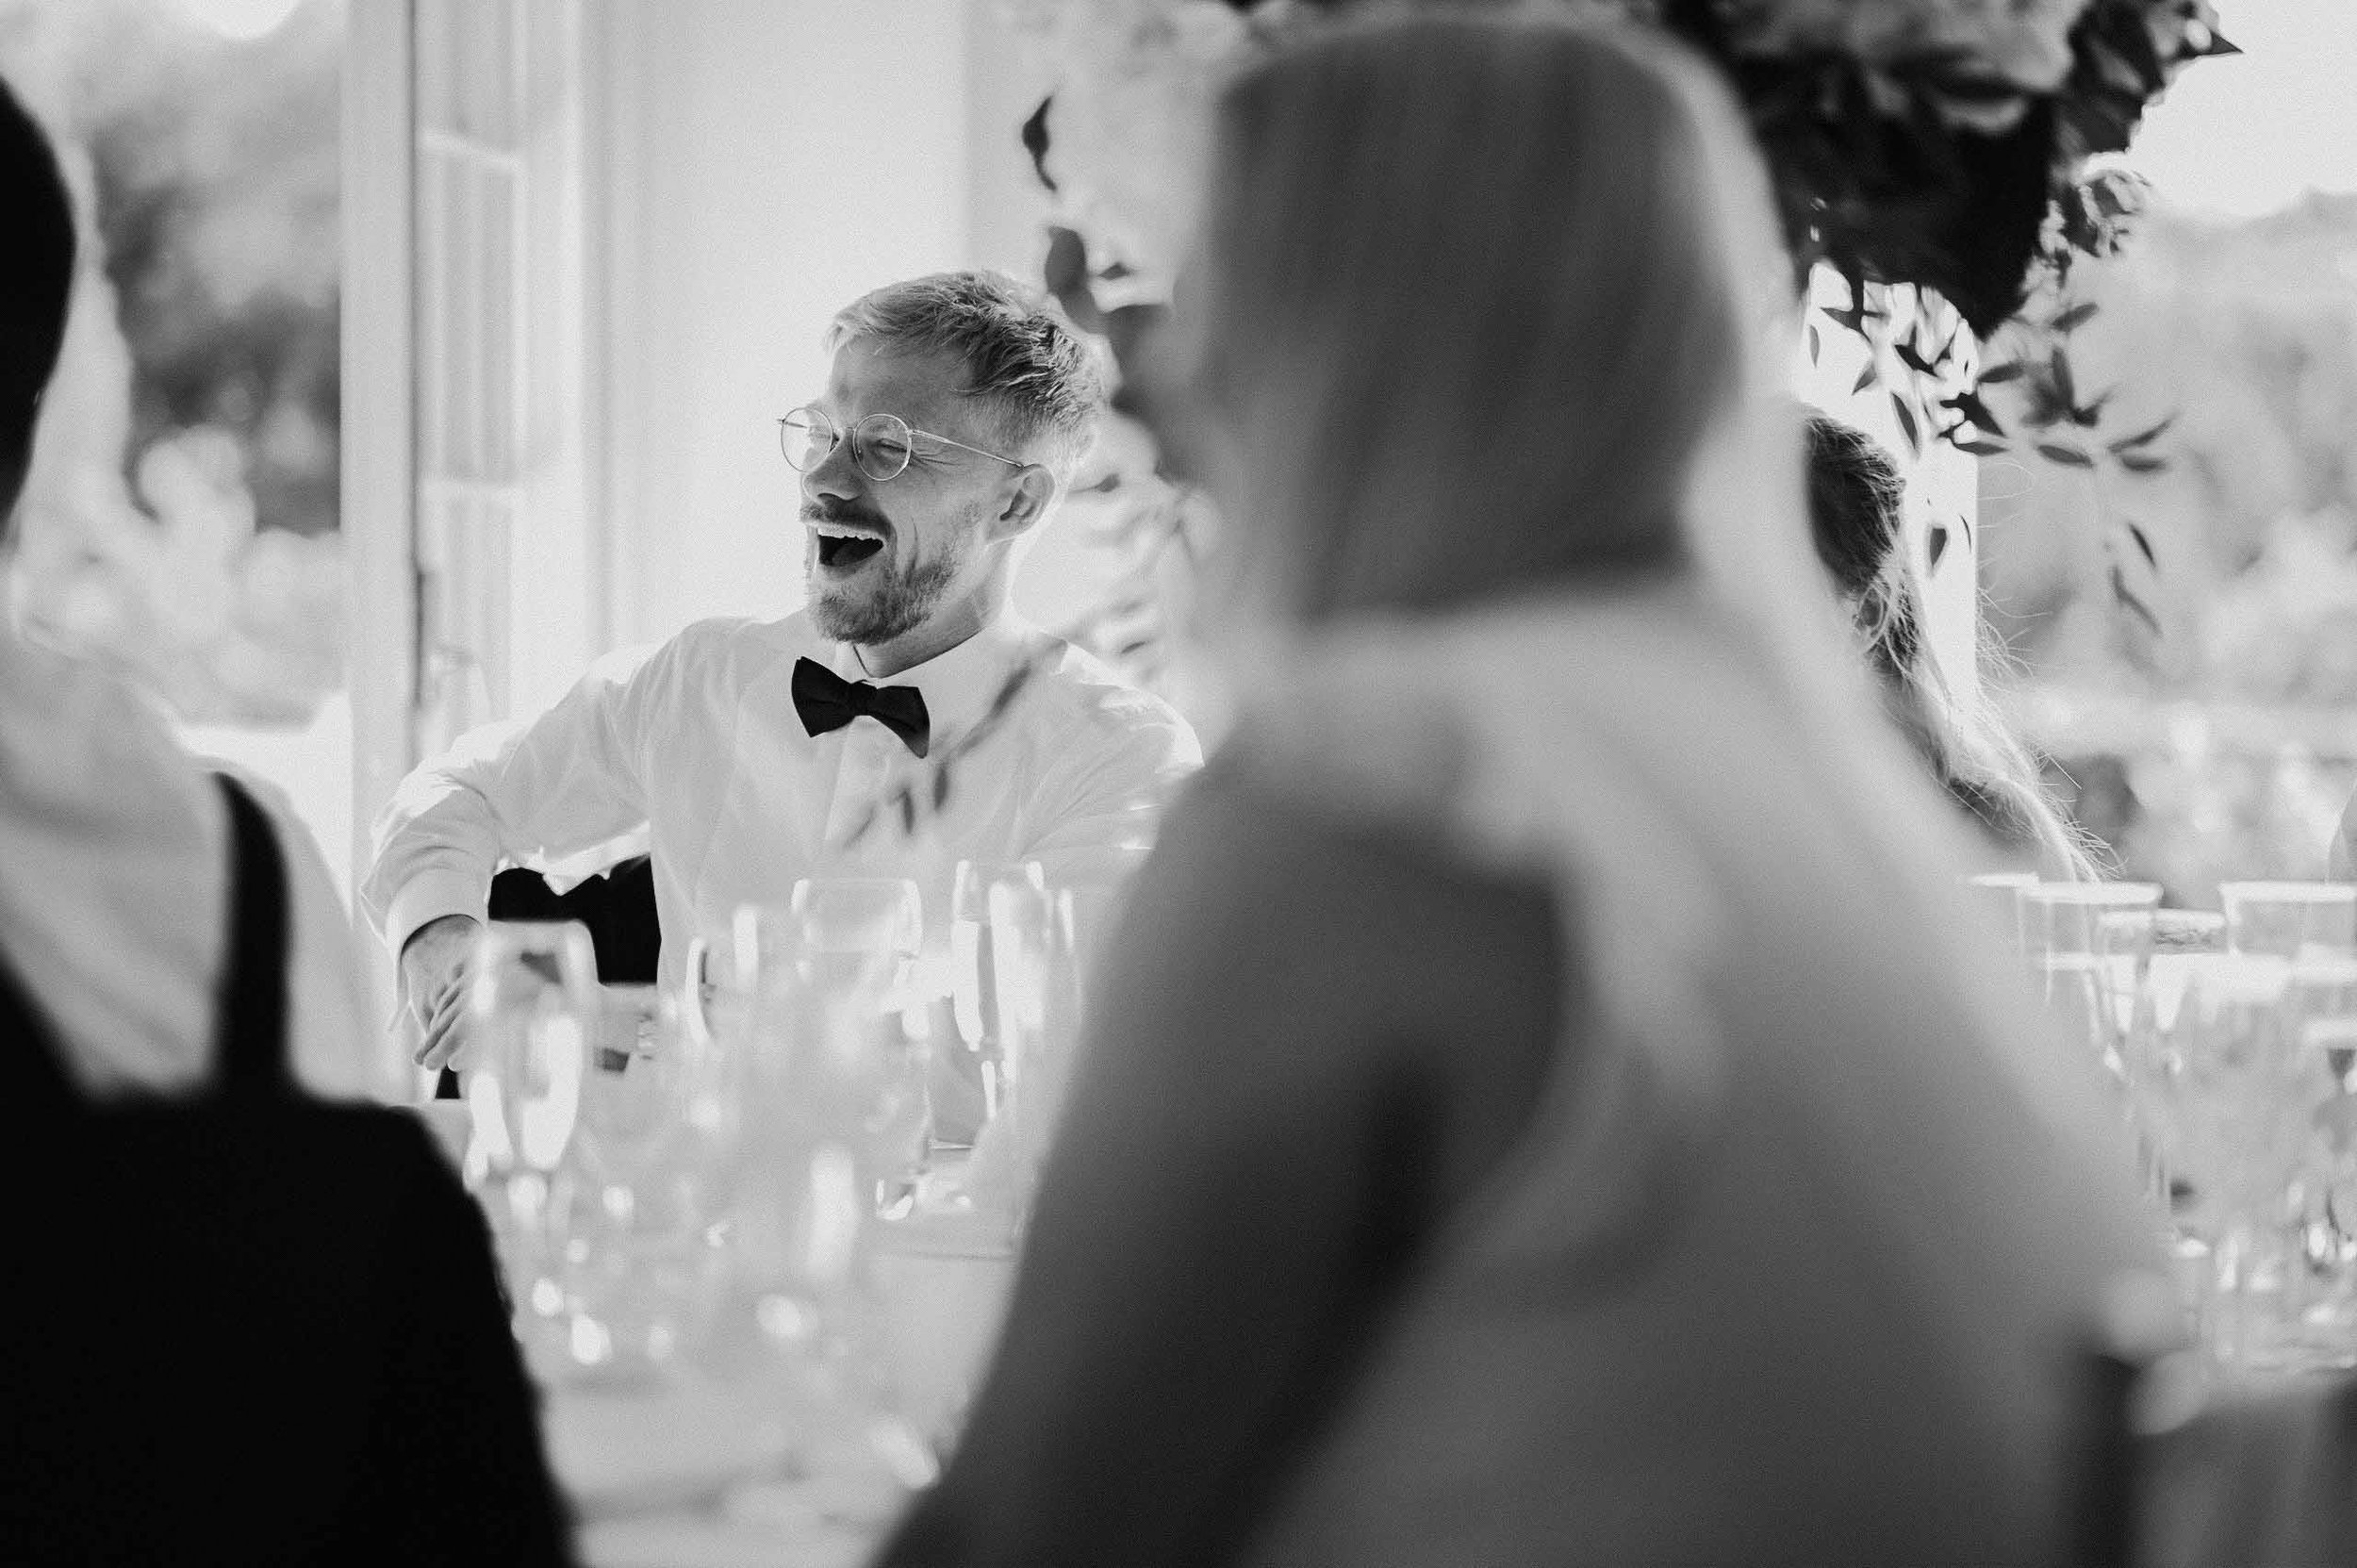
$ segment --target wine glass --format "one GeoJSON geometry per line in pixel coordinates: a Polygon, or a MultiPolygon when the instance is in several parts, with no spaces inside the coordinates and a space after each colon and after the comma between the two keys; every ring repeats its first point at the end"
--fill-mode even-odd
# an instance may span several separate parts
{"type": "Polygon", "coordinates": [[[737,1127],[729,1075],[716,1037],[685,1028],[679,999],[651,986],[602,987],[602,1019],[583,1083],[574,1160],[559,1193],[555,1229],[562,1239],[567,1321],[563,1347],[573,1368],[608,1377],[644,1373],[669,1360],[698,1327],[718,1283],[723,1260],[712,1222],[722,1213],[729,1141],[737,1127]]]}
{"type": "Polygon", "coordinates": [[[471,1061],[464,1089],[473,1126],[467,1170],[478,1191],[496,1189],[499,1200],[486,1205],[509,1264],[518,1308],[542,1318],[555,1318],[564,1307],[550,1244],[554,1181],[574,1137],[589,1041],[602,1012],[594,979],[594,953],[585,929],[575,923],[490,922],[478,933],[470,963],[467,997],[471,1061]]]}
{"type": "Polygon", "coordinates": [[[2128,1075],[2125,1033],[2135,989],[2151,952],[2151,918],[2162,893],[2156,884],[2119,883],[2042,883],[2018,891],[2024,956],[2042,1002],[2068,1034],[2085,1042],[2124,1094],[2128,1075]]]}
{"type": "Polygon", "coordinates": [[[952,1133],[965,1130],[971,1147],[963,1189],[969,1207],[1012,1220],[1019,1209],[1028,1160],[1022,1078],[1041,1041],[1047,1000],[1047,960],[1055,928],[1055,909],[1038,862],[1000,863],[964,861],[958,866],[953,885],[950,940],[956,1048],[948,1052],[951,1069],[934,1073],[937,1110],[945,1091],[960,1095],[952,1133]]]}
{"type": "Polygon", "coordinates": [[[2167,1055],[2173,1130],[2172,1160],[2184,1199],[2178,1213],[2188,1262],[2198,1262],[2199,1310],[2214,1354],[2230,1364],[2253,1365],[2280,1352],[2284,1335],[2293,1222],[2289,1208],[2298,1164],[2300,1048],[2294,1031],[2289,962],[2268,955],[2227,953],[2188,956],[2183,999],[2155,1043],[2167,1055]]]}
{"type": "Polygon", "coordinates": [[[2025,889],[2037,885],[2040,880],[2035,872],[1991,872],[1972,875],[1964,880],[1974,904],[1987,913],[1991,928],[2003,937],[2012,950],[2019,951],[2022,938],[2019,895],[2025,889]]]}
{"type": "Polygon", "coordinates": [[[2309,953],[2357,953],[2357,884],[2318,882],[2224,882],[2219,888],[2231,951],[2295,958],[2309,953]]]}

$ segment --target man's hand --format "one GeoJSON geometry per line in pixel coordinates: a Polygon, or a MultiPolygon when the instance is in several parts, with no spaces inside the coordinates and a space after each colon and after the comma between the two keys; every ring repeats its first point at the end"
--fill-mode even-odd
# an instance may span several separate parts
{"type": "Polygon", "coordinates": [[[420,1043],[413,1058],[422,1067],[437,1069],[448,1065],[465,1045],[464,1021],[467,966],[481,923],[467,915],[438,916],[415,932],[402,949],[399,965],[402,1006],[417,1026],[420,1043]]]}

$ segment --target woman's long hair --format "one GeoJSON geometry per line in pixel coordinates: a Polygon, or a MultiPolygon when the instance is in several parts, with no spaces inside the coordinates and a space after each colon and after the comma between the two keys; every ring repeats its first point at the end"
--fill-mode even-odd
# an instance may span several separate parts
{"type": "Polygon", "coordinates": [[[1202,246],[1184,286],[1197,335],[1182,353],[1195,396],[1215,407],[1233,470],[1250,475],[1238,590],[1290,623],[1360,611],[1437,609],[1620,569],[1662,569],[1686,557],[1680,502],[1700,444],[1742,391],[1746,322],[1723,275],[1703,136],[1659,46],[1620,30],[1530,25],[1523,43],[1511,19],[1475,13],[1345,30],[1258,65],[1226,91],[1202,246]]]}
{"type": "Polygon", "coordinates": [[[1954,879],[1961,834],[1926,833],[1931,785],[1879,717],[1808,537],[1798,412],[1786,383],[1800,325],[1766,174],[1734,99],[1710,67],[1658,32],[1569,18],[1559,7],[1465,7],[1447,13],[1387,11],[1329,29],[1256,63],[1228,84],[1217,106],[1206,204],[1162,366],[1182,448],[1223,505],[1225,537],[1208,600],[1255,663],[1281,656],[1290,635],[1327,619],[1440,613],[1654,575],[1688,577],[1751,643],[1794,744],[1817,761],[1858,840],[1927,888],[1954,879]]]}
{"type": "MultiPolygon", "coordinates": [[[[1952,798],[2000,840],[2035,850],[2046,874],[2068,880],[2094,880],[2101,875],[2086,838],[2065,816],[2043,783],[2036,760],[1984,694],[1960,694],[1924,637],[1920,595],[1902,542],[1905,482],[1888,454],[1865,433],[1829,415],[1813,411],[1806,419],[1808,510],[1815,547],[1851,616],[1865,659],[1883,688],[1895,721],[1952,798]]],[[[1984,664],[1990,664],[1985,630],[1976,626],[1975,646],[1984,664]]]]}

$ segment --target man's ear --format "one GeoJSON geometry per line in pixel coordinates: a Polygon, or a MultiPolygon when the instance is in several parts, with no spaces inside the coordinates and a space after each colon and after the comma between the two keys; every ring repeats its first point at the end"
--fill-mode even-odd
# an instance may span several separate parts
{"type": "Polygon", "coordinates": [[[990,532],[993,539],[1012,539],[1029,531],[1046,516],[1057,495],[1054,476],[1042,465],[1031,464],[1015,472],[1003,493],[998,511],[993,517],[990,532]]]}

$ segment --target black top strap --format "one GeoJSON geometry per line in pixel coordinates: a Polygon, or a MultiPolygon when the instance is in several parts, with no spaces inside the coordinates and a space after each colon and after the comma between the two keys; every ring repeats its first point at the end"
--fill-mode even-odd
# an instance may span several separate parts
{"type": "Polygon", "coordinates": [[[232,832],[232,852],[229,865],[229,939],[217,991],[217,1085],[225,1095],[283,1094],[290,1088],[287,1035],[289,927],[286,864],[269,817],[243,787],[226,773],[215,775],[227,806],[232,832]]]}

